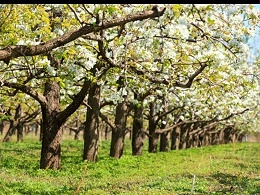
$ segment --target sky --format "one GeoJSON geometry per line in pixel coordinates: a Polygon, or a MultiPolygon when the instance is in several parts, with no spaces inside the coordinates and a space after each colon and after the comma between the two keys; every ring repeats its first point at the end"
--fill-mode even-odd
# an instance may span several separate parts
{"type": "MultiPolygon", "coordinates": [[[[250,40],[249,41],[250,45],[252,45],[258,49],[259,49],[259,26],[256,30],[255,35],[255,37],[250,40]]],[[[259,4],[253,4],[255,8],[259,10],[259,4]]]]}

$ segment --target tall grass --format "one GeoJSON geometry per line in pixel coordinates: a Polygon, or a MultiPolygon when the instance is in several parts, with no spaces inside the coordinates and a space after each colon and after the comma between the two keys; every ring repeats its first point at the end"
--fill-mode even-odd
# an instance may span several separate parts
{"type": "Polygon", "coordinates": [[[242,143],[221,145],[167,152],[151,153],[144,151],[143,155],[138,157],[131,155],[131,141],[127,139],[124,154],[121,159],[116,159],[109,157],[109,141],[103,141],[99,148],[99,161],[96,163],[82,161],[83,141],[68,140],[64,140],[62,144],[62,169],[57,171],[51,170],[43,170],[39,169],[39,163],[41,143],[35,139],[27,138],[21,143],[10,142],[8,143],[0,143],[0,194],[80,194],[192,194],[232,194],[251,195],[259,193],[259,147],[258,143],[242,143]]]}

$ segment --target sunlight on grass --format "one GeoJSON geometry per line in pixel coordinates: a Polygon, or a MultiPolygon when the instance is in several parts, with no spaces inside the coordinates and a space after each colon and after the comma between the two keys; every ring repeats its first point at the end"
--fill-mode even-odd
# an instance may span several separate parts
{"type": "Polygon", "coordinates": [[[10,142],[0,144],[0,192],[7,194],[72,194],[77,191],[80,194],[190,194],[193,176],[196,176],[194,190],[196,194],[239,194],[242,190],[245,195],[257,194],[259,186],[259,147],[258,143],[242,143],[213,146],[166,152],[149,153],[146,150],[141,157],[131,155],[131,144],[130,140],[126,140],[126,145],[124,154],[121,159],[116,159],[109,157],[109,141],[103,142],[99,152],[99,161],[96,163],[82,161],[83,141],[64,140],[62,144],[62,167],[59,171],[39,169],[39,163],[41,143],[39,141],[31,139],[27,139],[21,143],[10,142]]]}

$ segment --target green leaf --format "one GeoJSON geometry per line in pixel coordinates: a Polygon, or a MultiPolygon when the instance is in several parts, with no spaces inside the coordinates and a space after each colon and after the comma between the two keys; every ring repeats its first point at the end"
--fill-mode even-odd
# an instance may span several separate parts
{"type": "Polygon", "coordinates": [[[57,54],[56,56],[59,60],[62,59],[63,55],[62,57],[62,54],[57,54]]]}
{"type": "Polygon", "coordinates": [[[208,18],[207,20],[209,25],[210,25],[214,24],[215,20],[213,19],[208,18]]]}

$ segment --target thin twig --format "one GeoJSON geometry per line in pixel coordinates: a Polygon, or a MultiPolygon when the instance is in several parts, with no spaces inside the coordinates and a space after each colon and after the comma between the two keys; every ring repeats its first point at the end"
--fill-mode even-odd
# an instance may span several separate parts
{"type": "Polygon", "coordinates": [[[81,24],[83,24],[82,20],[80,18],[76,12],[76,10],[69,4],[66,5],[71,9],[71,10],[74,14],[76,18],[79,22],[81,24]]]}
{"type": "Polygon", "coordinates": [[[5,18],[4,17],[2,24],[1,22],[0,27],[4,24],[6,19],[10,16],[13,8],[13,4],[11,4],[11,7],[9,12],[5,18]]]}

